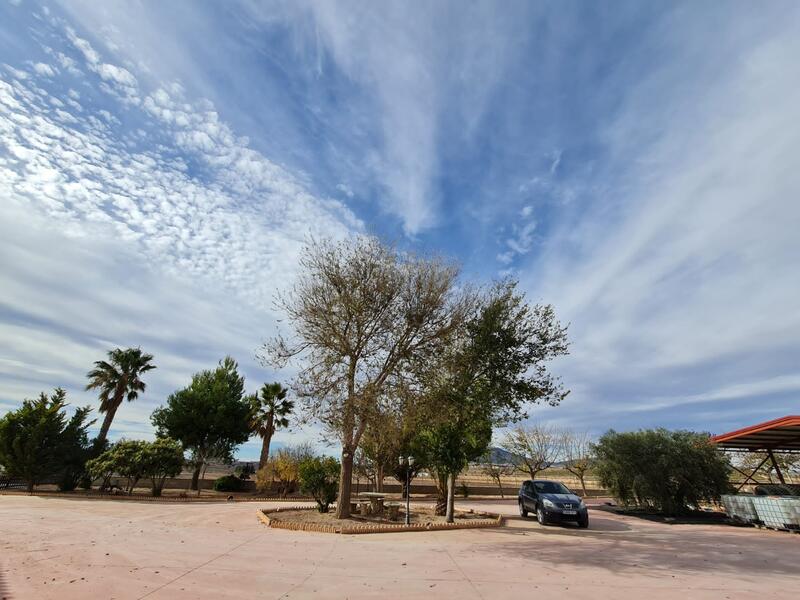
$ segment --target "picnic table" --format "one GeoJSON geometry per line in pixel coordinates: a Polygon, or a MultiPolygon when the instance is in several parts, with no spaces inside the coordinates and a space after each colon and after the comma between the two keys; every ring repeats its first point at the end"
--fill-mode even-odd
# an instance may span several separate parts
{"type": "Polygon", "coordinates": [[[386,494],[381,492],[361,492],[358,497],[368,500],[370,504],[370,510],[372,514],[380,515],[383,514],[384,508],[384,499],[386,498],[386,494]]]}

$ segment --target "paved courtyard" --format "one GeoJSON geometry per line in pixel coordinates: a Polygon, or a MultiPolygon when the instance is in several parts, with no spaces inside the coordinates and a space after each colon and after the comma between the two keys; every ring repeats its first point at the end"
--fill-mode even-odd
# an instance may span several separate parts
{"type": "MultiPolygon", "coordinates": [[[[501,529],[347,536],[267,529],[256,520],[256,509],[268,504],[167,504],[53,499],[19,496],[0,496],[0,599],[84,599],[317,598],[459,598],[552,598],[589,599],[619,598],[674,599],[796,598],[800,587],[800,535],[722,526],[664,525],[592,510],[590,530],[547,526],[514,517],[501,529]]],[[[515,515],[515,505],[510,502],[480,504],[484,508],[515,515]]]]}

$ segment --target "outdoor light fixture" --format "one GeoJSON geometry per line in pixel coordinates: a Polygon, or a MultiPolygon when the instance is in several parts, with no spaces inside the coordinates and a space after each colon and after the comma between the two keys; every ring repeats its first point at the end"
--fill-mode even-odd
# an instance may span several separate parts
{"type": "Polygon", "coordinates": [[[410,472],[411,468],[414,464],[414,460],[413,456],[404,457],[400,455],[399,460],[399,464],[401,467],[406,466],[406,500],[405,523],[406,525],[410,525],[410,472]]]}

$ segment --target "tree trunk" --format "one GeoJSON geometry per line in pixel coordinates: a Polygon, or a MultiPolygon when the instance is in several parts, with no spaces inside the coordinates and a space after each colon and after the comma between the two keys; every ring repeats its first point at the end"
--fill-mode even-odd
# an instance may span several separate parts
{"type": "Polygon", "coordinates": [[[34,479],[29,479],[27,482],[27,493],[32,494],[34,489],[35,483],[34,479]]]}
{"type": "Polygon", "coordinates": [[[199,486],[199,482],[200,474],[202,467],[203,463],[201,462],[196,465],[192,477],[190,490],[198,490],[199,486]]]}
{"type": "Polygon", "coordinates": [[[435,515],[439,516],[443,516],[446,514],[447,502],[447,477],[437,472],[437,494],[435,508],[435,515]]]}
{"type": "Polygon", "coordinates": [[[340,480],[339,493],[335,515],[337,519],[344,519],[350,517],[350,508],[354,452],[348,448],[344,448],[342,452],[342,456],[340,472],[340,480]]]}
{"type": "Polygon", "coordinates": [[[587,491],[585,483],[585,478],[586,477],[583,476],[579,477],[579,478],[582,488],[583,493],[583,497],[586,498],[587,496],[587,491]]]}
{"type": "Polygon", "coordinates": [[[454,523],[454,506],[455,484],[455,474],[450,473],[447,478],[447,495],[446,518],[446,523],[454,523]]]}
{"type": "Polygon", "coordinates": [[[117,408],[116,406],[109,409],[106,413],[102,424],[101,429],[95,441],[95,443],[98,448],[102,447],[105,441],[112,422],[114,418],[117,408]]]}
{"type": "Polygon", "coordinates": [[[502,498],[504,498],[504,493],[502,485],[501,478],[499,477],[498,476],[497,481],[501,497],[502,498]]]}
{"type": "Polygon", "coordinates": [[[376,468],[375,485],[375,492],[383,492],[384,469],[382,465],[378,465],[376,468]]]}
{"type": "Polygon", "coordinates": [[[273,433],[269,433],[263,437],[258,469],[265,467],[267,463],[269,458],[269,452],[272,434],[273,433]]]}

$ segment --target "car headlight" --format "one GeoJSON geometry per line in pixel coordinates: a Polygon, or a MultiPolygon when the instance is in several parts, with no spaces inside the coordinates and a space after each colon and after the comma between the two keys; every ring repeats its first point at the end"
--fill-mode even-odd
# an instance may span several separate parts
{"type": "Polygon", "coordinates": [[[578,509],[582,509],[586,508],[586,507],[583,500],[580,500],[578,507],[578,509]]]}
{"type": "Polygon", "coordinates": [[[547,499],[543,499],[543,505],[548,508],[555,508],[555,504],[551,501],[547,499]]]}

